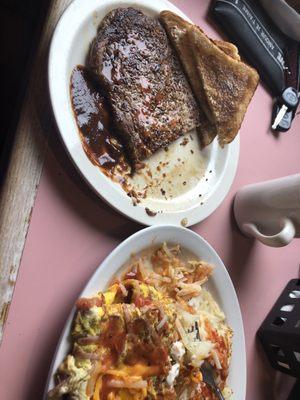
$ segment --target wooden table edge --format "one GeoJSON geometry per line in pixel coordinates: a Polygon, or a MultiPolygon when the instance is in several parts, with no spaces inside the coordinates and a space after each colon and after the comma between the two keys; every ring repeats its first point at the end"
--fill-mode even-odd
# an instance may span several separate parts
{"type": "Polygon", "coordinates": [[[1,193],[0,202],[0,311],[0,345],[3,338],[3,333],[17,278],[30,221],[31,215],[35,200],[42,171],[47,145],[47,121],[42,121],[43,117],[50,114],[48,99],[45,101],[45,89],[47,92],[47,72],[48,50],[54,28],[62,13],[71,2],[71,0],[51,0],[48,13],[43,30],[21,110],[10,160],[7,172],[1,193]]]}

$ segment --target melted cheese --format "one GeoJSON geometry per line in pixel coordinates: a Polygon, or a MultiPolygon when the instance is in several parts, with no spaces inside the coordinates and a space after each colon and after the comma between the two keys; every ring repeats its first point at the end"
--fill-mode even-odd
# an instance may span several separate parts
{"type": "Polygon", "coordinates": [[[115,284],[111,286],[110,287],[107,291],[103,293],[105,302],[106,305],[110,305],[114,302],[118,289],[118,284],[115,284]]]}
{"type": "Polygon", "coordinates": [[[116,369],[106,370],[106,374],[112,375],[118,377],[123,377],[125,378],[129,376],[133,376],[138,377],[145,378],[158,375],[161,371],[161,367],[157,365],[152,366],[148,366],[143,364],[139,364],[139,363],[132,366],[127,365],[123,365],[116,369]]]}

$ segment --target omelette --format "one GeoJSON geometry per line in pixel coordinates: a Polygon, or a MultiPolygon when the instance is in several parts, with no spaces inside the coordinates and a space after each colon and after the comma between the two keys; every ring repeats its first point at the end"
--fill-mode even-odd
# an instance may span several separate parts
{"type": "Polygon", "coordinates": [[[209,362],[213,368],[216,382],[221,390],[225,399],[231,399],[232,392],[227,383],[232,344],[232,331],[225,321],[225,316],[211,295],[203,286],[212,273],[213,267],[204,261],[183,259],[179,246],[172,247],[165,244],[151,250],[148,255],[134,256],[122,275],[114,280],[105,292],[100,292],[89,298],[80,298],[76,304],[76,310],[71,333],[72,348],[60,365],[55,376],[56,386],[48,392],[48,400],[64,399],[75,400],[176,400],[215,400],[216,398],[209,386],[204,383],[200,368],[204,361],[209,362]]]}

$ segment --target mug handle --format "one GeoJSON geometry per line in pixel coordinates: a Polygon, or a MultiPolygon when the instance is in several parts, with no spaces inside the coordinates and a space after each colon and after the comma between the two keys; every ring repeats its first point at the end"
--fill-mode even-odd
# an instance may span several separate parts
{"type": "Polygon", "coordinates": [[[245,233],[249,234],[257,239],[264,244],[269,246],[276,247],[281,247],[286,245],[290,243],[295,236],[296,230],[295,232],[295,227],[292,221],[288,218],[282,218],[280,222],[282,226],[282,228],[280,232],[274,235],[265,235],[260,232],[257,227],[254,223],[246,223],[242,226],[245,233]]]}

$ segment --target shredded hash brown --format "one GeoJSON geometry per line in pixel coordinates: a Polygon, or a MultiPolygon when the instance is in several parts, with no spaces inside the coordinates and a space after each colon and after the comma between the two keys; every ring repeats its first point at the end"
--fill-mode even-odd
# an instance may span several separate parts
{"type": "Polygon", "coordinates": [[[225,321],[225,316],[209,292],[203,287],[213,272],[213,267],[206,262],[193,259],[188,261],[183,257],[179,246],[169,246],[165,243],[146,255],[133,257],[124,274],[115,280],[105,292],[100,292],[90,298],[82,298],[77,301],[77,310],[72,330],[72,349],[59,367],[56,376],[56,385],[48,394],[48,399],[97,400],[149,400],[153,399],[180,400],[215,400],[216,398],[209,386],[204,383],[200,368],[205,360],[212,365],[217,383],[226,399],[231,399],[231,391],[226,385],[231,353],[232,331],[225,321]]]}

